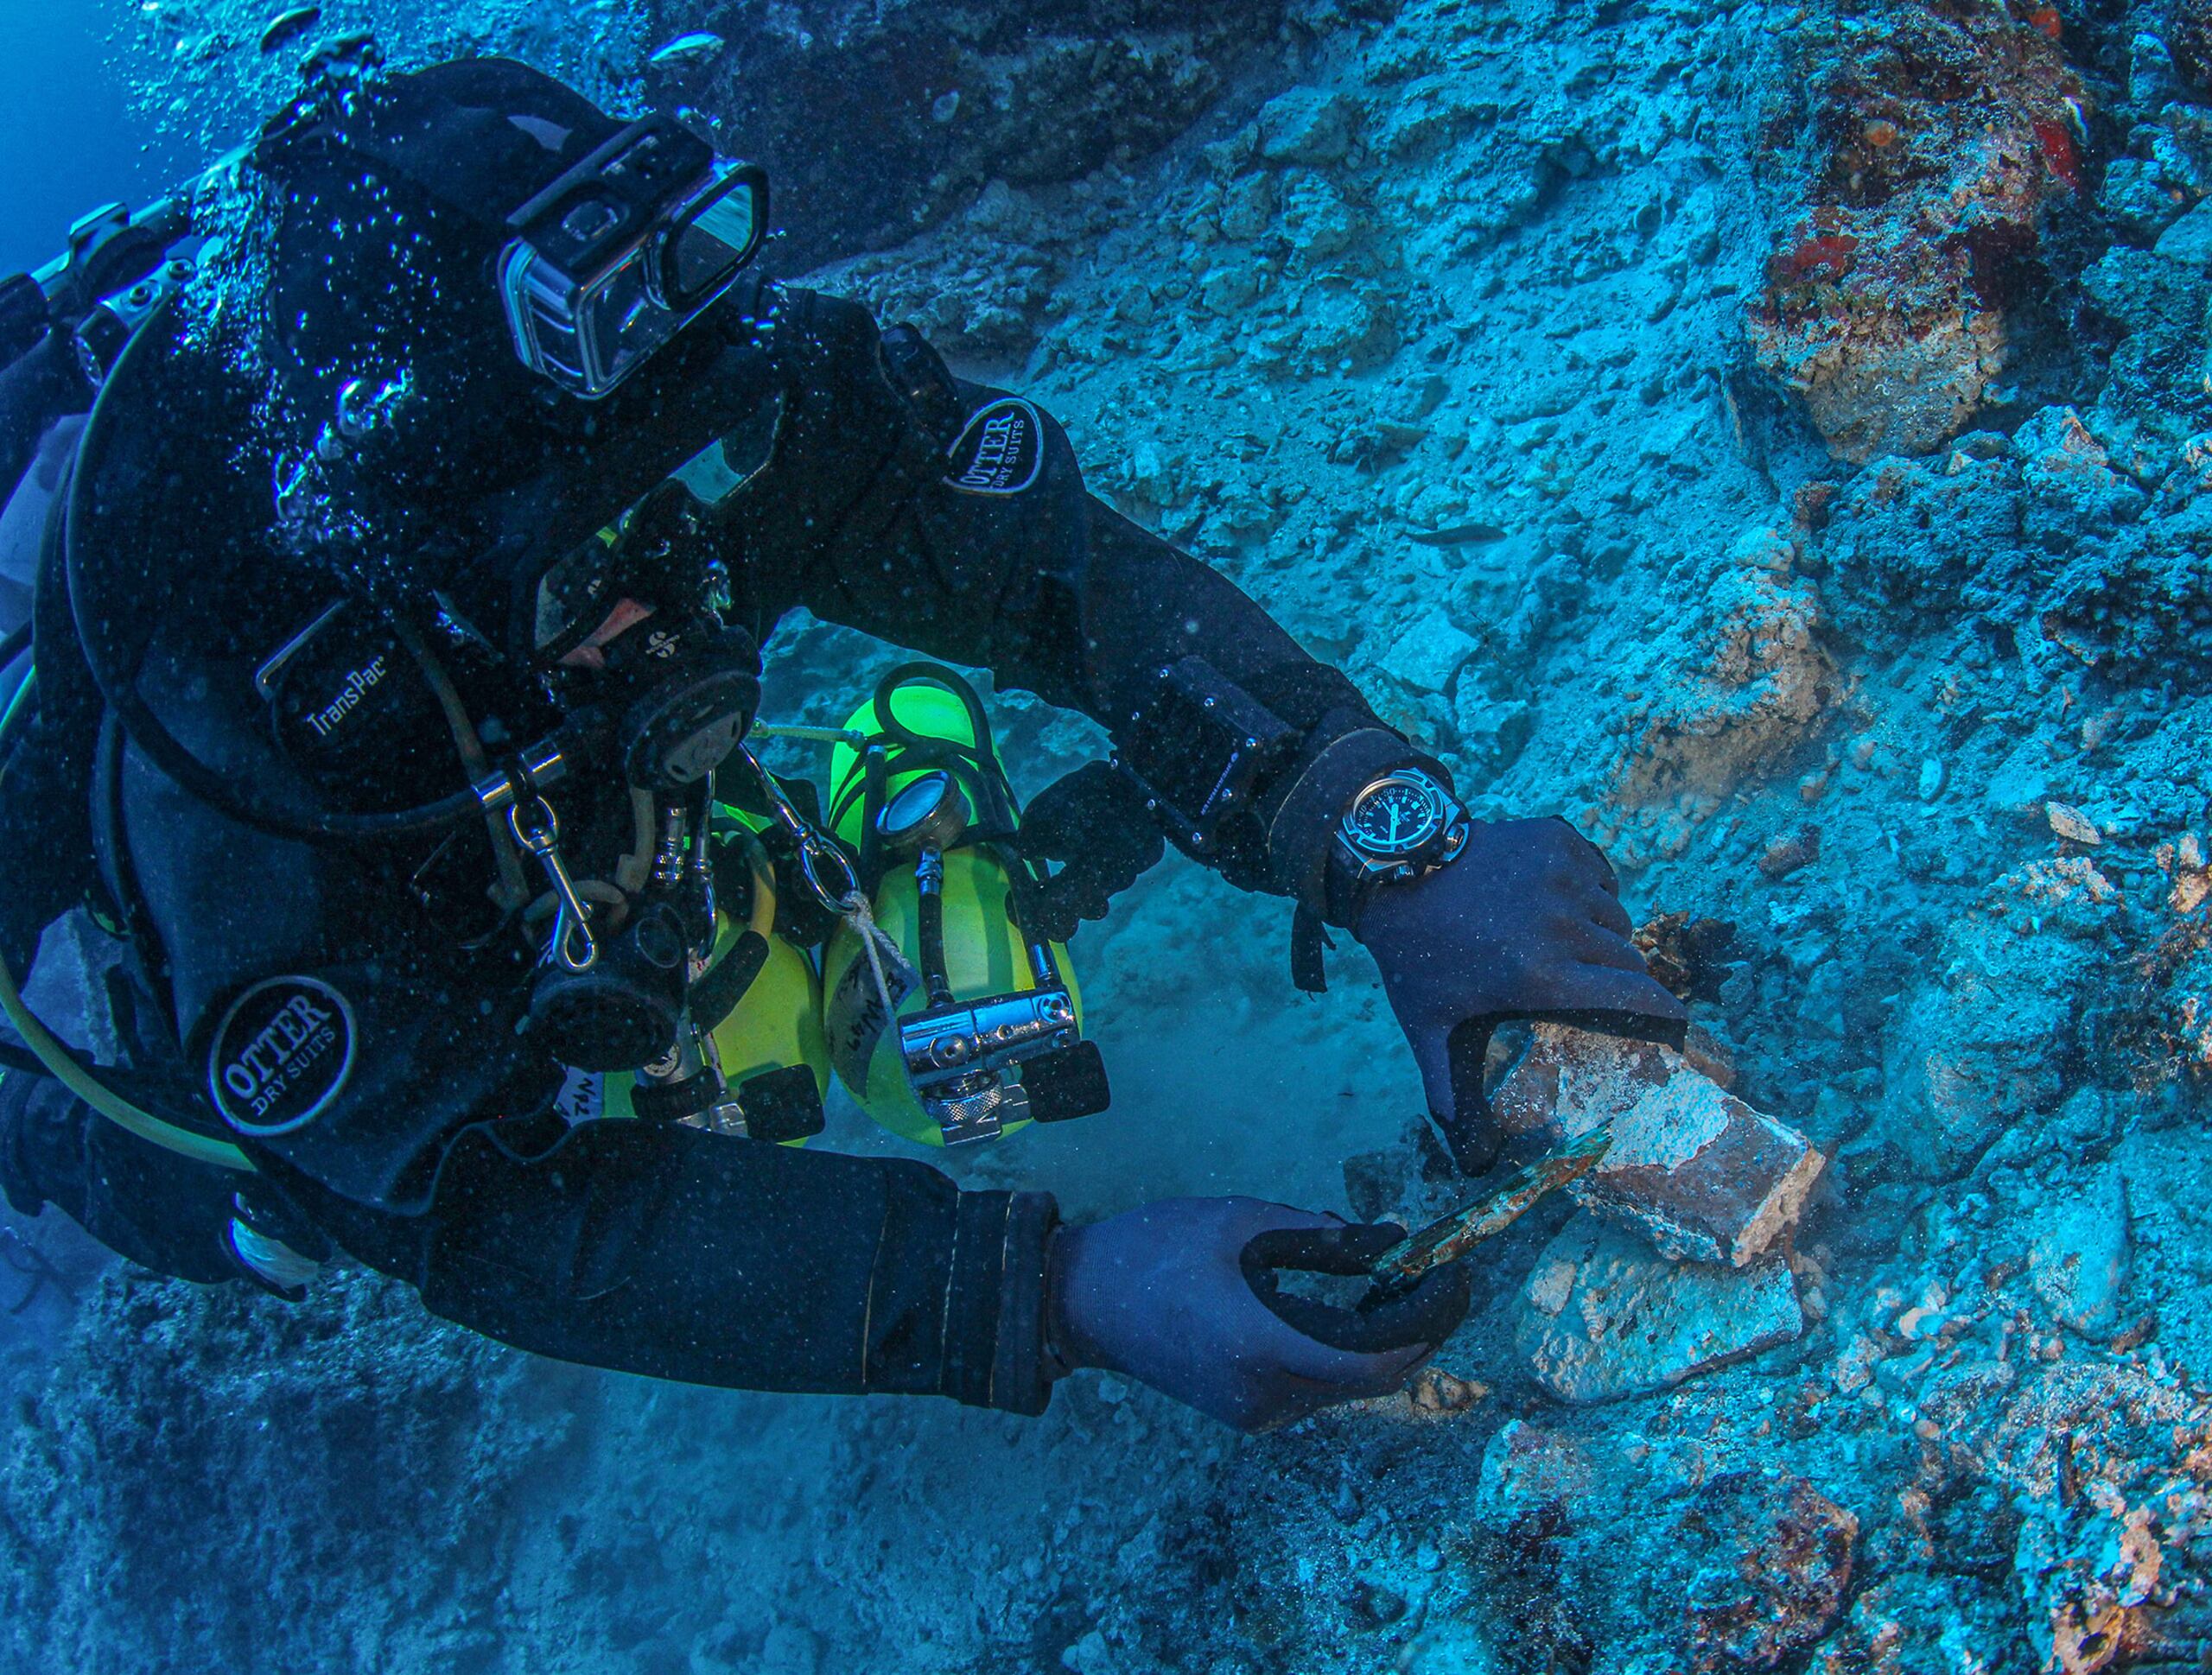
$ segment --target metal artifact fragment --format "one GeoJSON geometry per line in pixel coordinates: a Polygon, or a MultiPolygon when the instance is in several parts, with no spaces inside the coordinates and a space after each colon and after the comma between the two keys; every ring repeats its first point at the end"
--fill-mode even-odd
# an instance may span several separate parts
{"type": "Polygon", "coordinates": [[[1377,1281],[1392,1289],[1414,1282],[1435,1268],[1463,1256],[1477,1244],[1505,1229],[1546,1195],[1581,1177],[1599,1163],[1611,1142],[1610,1125],[1602,1125],[1570,1141],[1561,1149],[1518,1171],[1496,1190],[1412,1234],[1379,1256],[1369,1271],[1377,1281]]]}

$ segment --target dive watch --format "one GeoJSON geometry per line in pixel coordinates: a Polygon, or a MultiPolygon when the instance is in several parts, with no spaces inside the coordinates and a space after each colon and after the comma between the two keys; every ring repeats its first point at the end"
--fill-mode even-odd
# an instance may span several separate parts
{"type": "Polygon", "coordinates": [[[1438,779],[1421,769],[1409,766],[1394,769],[1372,779],[1354,796],[1338,823],[1332,868],[1345,906],[1356,909],[1369,890],[1378,885],[1413,881],[1448,864],[1465,849],[1471,829],[1467,810],[1438,779]]]}

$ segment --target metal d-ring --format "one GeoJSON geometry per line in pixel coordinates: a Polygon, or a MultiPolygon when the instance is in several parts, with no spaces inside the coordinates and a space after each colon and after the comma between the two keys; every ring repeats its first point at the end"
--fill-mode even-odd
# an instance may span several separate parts
{"type": "Polygon", "coordinates": [[[803,879],[821,904],[828,910],[848,916],[855,911],[862,898],[855,866],[839,847],[810,830],[798,839],[798,861],[803,879]],[[826,853],[845,880],[845,889],[841,892],[832,892],[823,881],[820,872],[821,858],[826,853]]]}
{"type": "Polygon", "coordinates": [[[865,902],[855,866],[833,838],[823,834],[783,791],[747,746],[740,743],[735,751],[752,771],[762,788],[778,822],[792,839],[797,848],[802,879],[824,910],[849,917],[865,902]],[[822,880],[823,856],[827,855],[844,878],[845,889],[833,893],[822,880]]]}

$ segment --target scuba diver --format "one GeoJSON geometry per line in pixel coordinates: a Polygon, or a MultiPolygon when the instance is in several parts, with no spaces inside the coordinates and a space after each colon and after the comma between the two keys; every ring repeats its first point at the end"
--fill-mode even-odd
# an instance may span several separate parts
{"type": "Polygon", "coordinates": [[[1030,401],[956,378],[917,333],[752,270],[768,219],[766,178],[665,114],[624,123],[522,64],[486,57],[397,73],[359,36],[310,58],[301,96],[177,200],[80,221],[63,259],[0,287],[0,470],[16,492],[0,521],[0,999],[17,1035],[0,1088],[0,1182],[20,1212],[54,1204],[124,1257],[195,1282],[245,1278],[294,1299],[335,1252],[409,1283],[435,1315],[540,1355],[705,1385],[815,1393],[918,1393],[1033,1414],[1071,1369],[1111,1368],[1247,1430],[1398,1386],[1469,1306],[1460,1267],[1344,1308],[1283,1285],[1285,1272],[1356,1274],[1400,1233],[1247,1198],[1180,1198],[1073,1226],[1042,1191],[964,1191],[925,1163],[810,1150],[830,1074],[907,1139],[957,1145],[1103,1109],[1108,1094],[1065,944],[1173,843],[1239,887],[1294,902],[1293,974],[1317,990],[1328,926],[1372,952],[1452,1157],[1472,1173],[1497,1149],[1480,1068],[1496,1024],[1533,1016],[1679,1041],[1682,1009],[1644,970],[1606,861],[1563,821],[1471,819],[1447,775],[1224,578],[1089,496],[1063,431],[1030,401]],[[893,669],[842,728],[795,731],[835,746],[829,798],[759,764],[761,647],[798,607],[1090,715],[1115,748],[1018,809],[976,696],[940,664],[893,669]],[[64,1041],[23,998],[44,932],[67,917],[114,950],[86,997],[107,1051],[64,1041]]]}

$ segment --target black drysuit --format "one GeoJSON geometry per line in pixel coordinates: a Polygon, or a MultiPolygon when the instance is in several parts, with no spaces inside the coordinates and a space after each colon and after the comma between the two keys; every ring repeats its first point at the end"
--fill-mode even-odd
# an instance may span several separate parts
{"type": "MultiPolygon", "coordinates": [[[[962,1191],[928,1165],[787,1149],[646,1120],[563,1124],[548,1113],[563,1073],[523,1029],[530,956],[508,943],[472,948],[420,889],[424,844],[305,846],[249,829],[192,797],[113,735],[92,824],[108,889],[136,926],[144,980],[121,1022],[134,1059],[221,1133],[208,1091],[213,1038],[239,996],[273,980],[304,980],[344,999],[349,1065],[327,1107],[293,1132],[241,1139],[269,1186],[343,1250],[415,1285],[434,1312],[523,1348],[578,1361],[703,1383],[800,1391],[931,1393],[1022,1412],[1040,1410],[1044,1251],[1055,1212],[1046,1194],[962,1191]]],[[[989,667],[1000,680],[1098,719],[1135,761],[1173,748],[1140,720],[1166,667],[1198,655],[1304,736],[1213,859],[1240,885],[1296,893],[1313,860],[1268,853],[1263,812],[1331,743],[1370,730],[1376,749],[1329,752],[1332,760],[1408,756],[1340,676],[1315,663],[1236,587],[1091,498],[1059,428],[1024,403],[950,379],[918,339],[882,336],[862,308],[823,295],[755,287],[741,297],[760,400],[713,473],[737,620],[763,640],[794,606],[933,656],[989,667]],[[986,409],[1002,422],[988,440],[970,423],[986,409]]],[[[0,1174],[18,1209],[50,1200],[137,1259],[202,1279],[219,1274],[213,1225],[236,1177],[156,1156],[47,1083],[11,1074],[0,1096],[0,1174]]],[[[175,733],[221,771],[279,778],[296,770],[275,750],[250,672],[315,601],[299,593],[262,608],[255,631],[239,635],[230,601],[222,656],[156,651],[142,683],[175,733]]],[[[454,781],[453,745],[442,726],[415,740],[381,740],[377,760],[412,777],[415,800],[454,781]]],[[[563,828],[627,832],[629,794],[618,782],[562,791],[563,828]]],[[[462,688],[496,718],[503,690],[490,678],[462,688]]],[[[510,716],[499,729],[518,742],[535,722],[510,716]]],[[[570,864],[592,870],[586,835],[570,864]]]]}

